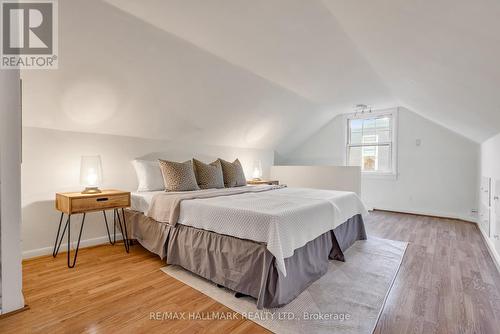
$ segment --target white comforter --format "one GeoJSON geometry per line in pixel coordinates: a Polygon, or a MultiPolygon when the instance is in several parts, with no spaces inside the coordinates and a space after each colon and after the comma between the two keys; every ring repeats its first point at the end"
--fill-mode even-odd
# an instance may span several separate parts
{"type": "Polygon", "coordinates": [[[352,192],[348,192],[300,188],[284,188],[268,191],[198,199],[185,200],[181,202],[178,223],[235,237],[266,243],[268,250],[275,256],[278,269],[286,277],[286,271],[284,259],[293,255],[294,251],[326,232],[335,228],[357,214],[366,215],[367,210],[357,195],[352,192]]]}

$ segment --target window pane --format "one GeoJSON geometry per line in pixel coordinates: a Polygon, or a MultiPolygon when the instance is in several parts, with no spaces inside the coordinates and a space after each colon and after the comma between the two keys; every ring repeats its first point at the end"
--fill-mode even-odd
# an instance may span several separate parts
{"type": "Polygon", "coordinates": [[[385,117],[381,118],[378,118],[376,121],[376,128],[380,130],[389,130],[390,128],[390,117],[385,117]]]}
{"type": "Polygon", "coordinates": [[[386,143],[392,141],[392,120],[391,116],[385,116],[379,118],[375,117],[373,118],[351,119],[348,124],[349,138],[349,143],[352,144],[375,143],[386,143]]]}
{"type": "Polygon", "coordinates": [[[349,120],[348,126],[349,124],[348,132],[349,130],[349,142],[352,143],[358,144],[362,142],[363,126],[363,120],[361,119],[351,119],[353,120],[349,120]]]}
{"type": "Polygon", "coordinates": [[[378,130],[378,128],[376,133],[378,140],[377,142],[385,143],[393,141],[392,140],[391,135],[391,131],[387,130],[378,130]]]}
{"type": "Polygon", "coordinates": [[[374,119],[364,119],[363,125],[363,129],[366,130],[371,129],[375,129],[376,125],[376,120],[374,119]]]}
{"type": "Polygon", "coordinates": [[[362,155],[361,166],[363,171],[377,171],[377,163],[378,151],[378,147],[372,146],[371,147],[367,146],[362,148],[362,155]]]}
{"type": "Polygon", "coordinates": [[[349,147],[348,158],[349,159],[348,164],[350,166],[361,166],[361,147],[351,147],[350,149],[349,147]]]}
{"type": "Polygon", "coordinates": [[[354,120],[350,120],[350,126],[352,130],[356,130],[361,131],[363,126],[363,120],[361,119],[352,119],[354,120]]]}
{"type": "Polygon", "coordinates": [[[368,172],[390,172],[392,163],[391,158],[390,145],[384,145],[380,146],[373,146],[351,147],[349,149],[349,166],[361,166],[362,170],[368,172]]]}
{"type": "Polygon", "coordinates": [[[362,139],[363,135],[361,131],[352,131],[351,134],[351,143],[358,144],[362,143],[362,139]]]}
{"type": "Polygon", "coordinates": [[[362,143],[365,144],[373,144],[378,142],[378,138],[376,134],[364,134],[363,136],[362,143]]]}
{"type": "Polygon", "coordinates": [[[376,135],[376,129],[374,128],[366,129],[366,127],[363,131],[363,136],[372,136],[376,135]]]}

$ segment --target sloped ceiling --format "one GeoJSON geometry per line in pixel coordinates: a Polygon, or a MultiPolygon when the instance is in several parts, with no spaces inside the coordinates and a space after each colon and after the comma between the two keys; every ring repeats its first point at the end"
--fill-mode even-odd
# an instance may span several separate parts
{"type": "Polygon", "coordinates": [[[385,102],[388,92],[368,63],[361,56],[326,7],[319,2],[298,0],[281,0],[233,1],[221,0],[197,1],[175,0],[171,1],[157,0],[105,0],[121,9],[220,57],[320,105],[338,104],[343,102],[352,103],[352,98],[363,97],[380,102],[385,102]]]}
{"type": "Polygon", "coordinates": [[[481,142],[500,131],[500,104],[499,100],[500,76],[500,19],[500,2],[496,0],[436,0],[432,1],[410,0],[381,0],[361,1],[323,0],[326,5],[354,43],[392,92],[400,100],[402,105],[473,140],[481,142]]]}
{"type": "Polygon", "coordinates": [[[499,67],[495,65],[500,45],[492,19],[498,14],[498,4],[484,0],[479,8],[445,0],[431,2],[386,0],[358,1],[326,0],[254,0],[197,0],[70,0],[59,2],[60,69],[56,71],[23,71],[25,125],[85,132],[102,133],[243,147],[270,148],[282,153],[290,151],[338,114],[351,111],[354,104],[365,103],[382,108],[399,104],[479,142],[500,130],[499,106],[495,106],[495,90],[500,84],[499,67]]]}
{"type": "Polygon", "coordinates": [[[221,58],[306,99],[318,107],[314,110],[309,110],[304,115],[304,121],[281,140],[279,144],[272,147],[281,152],[285,152],[293,148],[304,140],[339,113],[350,112],[354,104],[364,101],[382,107],[395,105],[396,101],[382,81],[367,62],[361,55],[326,7],[320,1],[284,0],[229,1],[225,0],[195,1],[175,0],[171,1],[157,0],[136,1],[132,0],[105,0],[118,8],[221,58]]]}
{"type": "Polygon", "coordinates": [[[314,113],[318,108],[315,104],[300,96],[261,77],[210,53],[190,43],[101,1],[93,0],[59,2],[60,50],[59,69],[51,71],[24,71],[24,125],[29,126],[83,132],[111,134],[229,146],[242,147],[270,148],[276,146],[282,138],[305,121],[309,113],[314,113]]]}

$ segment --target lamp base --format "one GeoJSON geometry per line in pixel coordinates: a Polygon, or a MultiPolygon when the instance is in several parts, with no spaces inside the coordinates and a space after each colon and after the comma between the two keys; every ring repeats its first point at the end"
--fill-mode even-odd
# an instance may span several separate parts
{"type": "Polygon", "coordinates": [[[85,194],[97,194],[103,192],[97,187],[87,187],[80,193],[85,194]]]}

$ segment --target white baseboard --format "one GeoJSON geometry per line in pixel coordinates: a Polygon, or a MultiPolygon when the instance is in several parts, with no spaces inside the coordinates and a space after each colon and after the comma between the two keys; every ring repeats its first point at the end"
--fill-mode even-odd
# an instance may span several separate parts
{"type": "Polygon", "coordinates": [[[419,215],[430,216],[448,218],[461,220],[470,222],[477,223],[477,219],[473,217],[469,216],[463,216],[452,213],[433,211],[423,211],[407,209],[395,208],[376,206],[370,208],[370,210],[382,210],[398,212],[419,215]]]}
{"type": "Polygon", "coordinates": [[[491,256],[494,263],[496,267],[500,274],[500,255],[496,249],[495,246],[491,240],[479,226],[478,227],[487,247],[488,251],[491,256]]]}
{"type": "MultiPolygon", "coordinates": [[[[23,259],[27,259],[40,256],[52,254],[53,250],[53,244],[52,246],[41,248],[31,250],[23,251],[22,255],[23,259]]],[[[108,235],[104,236],[80,241],[80,248],[89,247],[109,243],[108,235]]],[[[67,241],[63,240],[60,251],[66,251],[66,247],[67,241]]],[[[120,233],[116,233],[116,240],[122,240],[122,236],[120,233]]],[[[73,250],[75,249],[77,241],[73,241],[71,245],[73,250]]]]}

